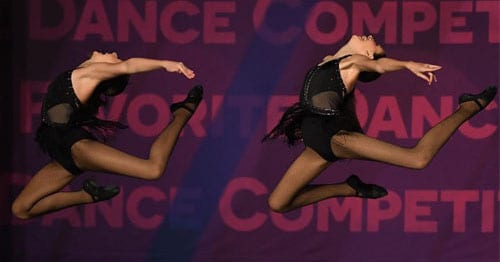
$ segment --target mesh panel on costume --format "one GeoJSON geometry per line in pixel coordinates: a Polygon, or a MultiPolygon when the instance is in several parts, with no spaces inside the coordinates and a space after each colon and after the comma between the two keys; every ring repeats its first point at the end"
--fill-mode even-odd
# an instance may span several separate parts
{"type": "Polygon", "coordinates": [[[324,115],[336,115],[342,110],[342,106],[346,90],[341,78],[338,66],[339,60],[330,61],[320,66],[316,66],[309,71],[305,80],[304,87],[301,92],[301,101],[314,113],[324,115]]]}
{"type": "Polygon", "coordinates": [[[63,103],[51,107],[51,108],[47,110],[48,119],[51,123],[64,124],[68,123],[71,115],[73,113],[73,109],[71,105],[68,103],[63,103]]]}
{"type": "Polygon", "coordinates": [[[308,72],[305,78],[303,87],[300,93],[300,101],[294,104],[288,108],[281,118],[278,124],[264,137],[262,141],[283,137],[289,145],[293,145],[298,141],[303,140],[307,147],[311,145],[306,143],[306,136],[314,138],[323,135],[325,143],[329,149],[330,138],[341,130],[349,131],[362,132],[355,110],[354,99],[354,95],[352,92],[348,94],[344,83],[340,74],[339,65],[340,60],[350,55],[346,55],[337,59],[331,60],[320,65],[313,66],[308,72]],[[309,121],[303,126],[303,120],[309,121]],[[303,133],[305,129],[309,134],[303,133]]]}
{"type": "Polygon", "coordinates": [[[326,92],[321,92],[312,96],[311,99],[311,103],[313,107],[318,108],[332,110],[339,110],[342,102],[342,98],[337,92],[331,91],[324,91],[326,92]]]}

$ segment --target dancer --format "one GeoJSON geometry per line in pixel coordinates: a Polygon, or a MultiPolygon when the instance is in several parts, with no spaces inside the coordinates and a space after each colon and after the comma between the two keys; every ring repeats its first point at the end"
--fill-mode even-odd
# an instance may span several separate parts
{"type": "Polygon", "coordinates": [[[62,73],[50,84],[42,102],[41,123],[37,131],[36,140],[44,151],[50,155],[52,161],[39,170],[32,178],[12,204],[12,212],[18,218],[27,219],[72,206],[110,199],[120,192],[117,186],[99,186],[91,178],[85,181],[81,190],[69,192],[60,191],[78,175],[85,171],[107,172],[141,179],[152,180],[160,178],[163,174],[180,133],[202,100],[203,88],[199,85],[192,88],[184,101],[172,104],[170,108],[173,118],[152,144],[148,159],[138,158],[118,150],[105,144],[105,139],[110,133],[126,127],[118,122],[97,119],[96,115],[106,96],[114,96],[119,94],[127,87],[129,75],[161,69],[182,74],[189,79],[195,78],[195,73],[181,62],[141,58],[130,58],[122,61],[116,53],[102,53],[94,51],[89,58],[75,68],[62,73]]]}
{"type": "Polygon", "coordinates": [[[465,94],[460,96],[459,101],[460,107],[451,115],[432,128],[411,148],[405,148],[390,144],[364,135],[356,115],[354,103],[354,91],[357,81],[368,82],[374,81],[383,73],[406,69],[430,84],[437,79],[434,73],[442,67],[436,65],[386,58],[383,48],[377,44],[372,36],[354,36],[333,55],[326,56],[322,62],[312,67],[307,74],[300,95],[300,101],[292,106],[285,112],[277,126],[264,137],[263,141],[283,137],[291,145],[302,139],[306,148],[291,165],[270,195],[268,202],[271,209],[277,212],[285,212],[329,198],[343,196],[355,196],[365,198],[378,198],[387,195],[387,191],[382,187],[374,184],[366,184],[355,175],[351,175],[343,183],[315,185],[309,183],[332,163],[340,159],[358,159],[371,160],[413,169],[424,169],[459,126],[489,104],[495,98],[497,87],[489,87],[479,94],[465,94]]]}

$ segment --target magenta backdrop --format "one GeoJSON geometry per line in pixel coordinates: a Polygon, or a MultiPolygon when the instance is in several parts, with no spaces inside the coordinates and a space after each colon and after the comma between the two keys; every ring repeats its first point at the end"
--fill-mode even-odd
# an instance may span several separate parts
{"type": "Polygon", "coordinates": [[[315,1],[281,0],[237,1],[25,0],[13,2],[14,48],[12,58],[12,94],[14,122],[3,125],[12,144],[9,168],[1,172],[8,184],[0,196],[0,220],[4,253],[12,261],[409,261],[499,261],[499,174],[498,105],[496,101],[457,132],[426,169],[415,171],[378,163],[354,160],[336,162],[315,183],[337,183],[353,172],[365,180],[386,186],[390,195],[378,200],[340,198],[324,201],[284,215],[271,212],[266,204],[266,197],[304,146],[289,147],[280,142],[261,144],[260,139],[276,122],[286,106],[295,102],[307,69],[347,41],[352,34],[372,34],[384,46],[389,57],[433,63],[444,67],[438,74],[438,82],[430,86],[410,73],[403,71],[385,75],[373,84],[359,84],[356,93],[359,118],[367,134],[392,143],[407,146],[414,145],[429,127],[452,112],[458,105],[458,96],[464,92],[476,92],[491,84],[499,84],[500,1],[315,1]],[[123,192],[111,201],[71,208],[25,222],[11,217],[9,206],[31,176],[50,159],[37,148],[33,139],[39,116],[41,96],[50,80],[63,70],[74,67],[93,50],[116,51],[123,57],[149,57],[183,61],[196,71],[196,80],[190,80],[160,71],[133,76],[125,93],[111,100],[101,117],[121,120],[130,128],[118,134],[109,144],[138,156],[145,157],[153,140],[170,119],[169,104],[182,98],[191,86],[200,83],[205,87],[205,99],[181,136],[165,174],[160,180],[148,182],[100,173],[87,173],[77,178],[70,188],[79,189],[84,178],[93,177],[100,182],[120,185],[123,192]]]}

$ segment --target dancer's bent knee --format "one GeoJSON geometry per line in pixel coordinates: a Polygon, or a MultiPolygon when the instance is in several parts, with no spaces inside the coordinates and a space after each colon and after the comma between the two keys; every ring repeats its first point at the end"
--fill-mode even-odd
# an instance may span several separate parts
{"type": "Polygon", "coordinates": [[[288,211],[289,209],[289,203],[286,203],[283,201],[278,200],[276,197],[270,196],[267,202],[269,207],[272,211],[280,213],[284,213],[288,211]]]}
{"type": "Polygon", "coordinates": [[[11,211],[13,215],[17,218],[25,220],[25,219],[29,219],[31,217],[29,213],[29,208],[28,208],[20,201],[16,199],[13,203],[11,207],[11,211]]]}

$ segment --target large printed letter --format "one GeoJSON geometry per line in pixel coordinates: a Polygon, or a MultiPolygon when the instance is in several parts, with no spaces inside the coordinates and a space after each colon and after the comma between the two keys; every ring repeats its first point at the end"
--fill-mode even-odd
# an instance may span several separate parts
{"type": "MultiPolygon", "coordinates": [[[[74,3],[73,1],[61,0],[57,0],[58,3],[61,9],[62,18],[61,22],[57,25],[52,27],[43,25],[44,15],[42,11],[47,9],[42,7],[43,0],[30,0],[29,3],[29,13],[28,17],[29,21],[29,34],[30,38],[42,40],[56,40],[62,38],[71,30],[74,25],[76,21],[76,13],[74,3]]],[[[46,16],[54,15],[51,13],[46,16]]]]}
{"type": "Polygon", "coordinates": [[[117,37],[119,42],[127,42],[130,40],[129,33],[130,29],[130,25],[133,25],[136,29],[137,32],[143,41],[147,43],[152,43],[156,42],[157,38],[157,1],[144,1],[144,20],[140,15],[135,7],[130,0],[122,0],[117,2],[118,4],[118,9],[117,13],[118,19],[118,30],[117,37]]]}
{"type": "Polygon", "coordinates": [[[344,37],[347,31],[348,25],[348,16],[344,8],[335,2],[318,2],[311,11],[305,26],[307,35],[314,41],[317,43],[326,45],[336,43],[344,37]],[[325,13],[327,13],[333,16],[335,21],[333,29],[329,32],[325,32],[321,31],[318,27],[318,20],[320,16],[325,13]]]}
{"type": "Polygon", "coordinates": [[[440,28],[439,32],[440,38],[440,43],[447,44],[471,44],[473,41],[473,36],[472,32],[463,30],[467,27],[466,17],[463,16],[459,17],[454,15],[454,13],[463,12],[469,13],[473,11],[472,8],[472,1],[449,1],[451,2],[442,1],[440,8],[440,28]],[[452,30],[457,27],[461,27],[460,33],[452,30]]]}
{"type": "Polygon", "coordinates": [[[500,1],[478,1],[476,4],[476,8],[477,12],[488,12],[488,39],[489,43],[500,43],[500,1]]]}
{"type": "Polygon", "coordinates": [[[431,208],[428,206],[418,205],[418,202],[437,202],[437,191],[433,190],[407,190],[405,193],[405,205],[404,228],[405,232],[425,232],[432,233],[437,232],[437,222],[430,220],[423,221],[416,218],[422,216],[431,216],[431,208]]]}
{"type": "Polygon", "coordinates": [[[423,32],[430,29],[435,25],[437,18],[436,10],[434,8],[430,3],[424,2],[416,2],[413,1],[409,2],[403,2],[402,29],[402,44],[414,44],[414,36],[416,32],[423,32]],[[416,14],[422,15],[423,19],[416,21],[416,14]]]}
{"type": "Polygon", "coordinates": [[[238,217],[233,210],[232,203],[234,197],[239,191],[246,190],[251,192],[258,196],[262,196],[268,192],[267,188],[259,181],[254,178],[248,177],[239,177],[229,182],[219,202],[219,210],[221,217],[226,225],[237,231],[252,231],[257,229],[263,225],[267,218],[267,216],[261,212],[256,212],[251,216],[246,218],[238,217]]]}
{"type": "Polygon", "coordinates": [[[402,202],[400,198],[397,193],[390,191],[386,197],[380,199],[376,199],[368,201],[367,214],[367,232],[378,232],[380,229],[380,221],[392,219],[396,217],[400,214],[402,207],[402,202]],[[385,202],[384,206],[387,206],[387,208],[383,208],[380,206],[385,202]]]}
{"type": "Polygon", "coordinates": [[[165,201],[165,204],[167,199],[164,192],[159,189],[155,187],[149,186],[143,186],[132,191],[128,199],[126,207],[126,212],[130,218],[131,222],[139,228],[144,229],[154,229],[160,226],[164,219],[164,215],[163,210],[157,214],[150,215],[149,217],[144,216],[140,211],[141,210],[140,206],[143,200],[150,199],[156,202],[165,201]]]}
{"type": "Polygon", "coordinates": [[[204,40],[206,43],[229,44],[234,44],[236,39],[234,31],[229,31],[229,18],[218,16],[221,14],[235,13],[236,9],[236,6],[234,2],[205,2],[204,5],[205,8],[204,13],[204,40]],[[217,29],[224,29],[222,32],[217,29]]]}
{"type": "Polygon", "coordinates": [[[398,22],[397,2],[389,1],[384,1],[376,17],[371,11],[370,7],[371,3],[354,1],[353,5],[352,28],[353,34],[361,35],[365,34],[364,26],[365,24],[369,32],[375,34],[381,32],[383,25],[385,28],[385,44],[395,44],[397,40],[397,30],[398,22]]]}
{"type": "Polygon", "coordinates": [[[174,43],[181,44],[186,44],[191,42],[199,36],[200,32],[196,30],[192,29],[187,29],[183,31],[178,30],[174,28],[173,23],[173,19],[176,14],[181,13],[187,14],[189,16],[194,16],[199,14],[200,10],[193,4],[187,1],[174,1],[167,5],[161,14],[160,19],[160,29],[164,37],[174,43]]]}
{"type": "Polygon", "coordinates": [[[441,193],[441,201],[448,202],[453,202],[453,217],[452,215],[453,223],[453,232],[465,232],[466,228],[466,222],[467,208],[466,206],[467,202],[479,202],[479,194],[478,190],[446,190],[441,193]]]}
{"type": "Polygon", "coordinates": [[[283,4],[286,4],[291,7],[295,7],[300,5],[300,1],[296,0],[285,1],[285,0],[260,0],[256,3],[253,15],[253,24],[256,31],[263,39],[267,41],[276,45],[281,45],[286,44],[290,42],[300,34],[301,29],[295,26],[291,26],[286,30],[279,32],[273,31],[265,21],[267,14],[272,2],[279,2],[283,4]]]}
{"type": "Polygon", "coordinates": [[[87,35],[92,34],[100,35],[103,41],[107,41],[109,42],[114,40],[113,32],[112,32],[108,18],[102,0],[87,0],[82,13],[79,24],[77,26],[75,34],[74,39],[82,41],[86,39],[87,35]]]}

